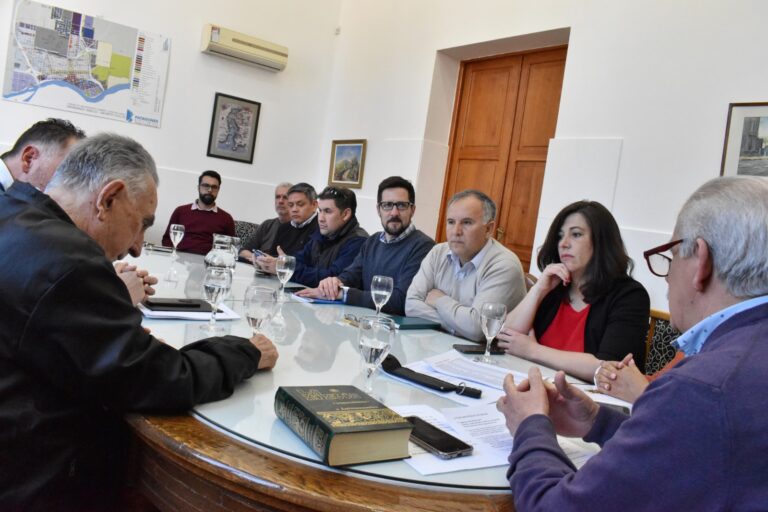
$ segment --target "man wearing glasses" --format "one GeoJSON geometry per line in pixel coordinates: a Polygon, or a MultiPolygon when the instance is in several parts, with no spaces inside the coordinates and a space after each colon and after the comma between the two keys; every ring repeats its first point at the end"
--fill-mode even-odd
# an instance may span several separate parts
{"type": "Polygon", "coordinates": [[[517,510],[585,510],[605,507],[617,510],[736,510],[763,509],[768,501],[768,457],[768,412],[763,391],[768,357],[768,177],[734,176],[709,180],[688,199],[678,217],[671,242],[644,253],[652,273],[666,278],[669,286],[669,305],[672,325],[684,333],[676,341],[687,357],[649,385],[636,401],[631,417],[597,404],[578,389],[566,383],[562,371],[556,375],[554,385],[543,381],[539,369],[531,369],[527,380],[517,384],[509,374],[504,383],[506,395],[497,402],[515,439],[508,472],[517,510]],[[577,472],[557,444],[555,433],[598,443],[604,448],[577,472]]]}
{"type": "Polygon", "coordinates": [[[180,224],[185,226],[184,237],[176,249],[183,251],[199,254],[206,254],[211,250],[213,242],[213,234],[220,234],[235,236],[234,220],[231,215],[216,205],[216,200],[220,190],[221,182],[221,177],[218,172],[211,170],[205,170],[198,179],[198,198],[192,203],[177,207],[172,214],[162,239],[162,244],[168,247],[172,246],[169,232],[171,224],[180,224]]]}
{"type": "Polygon", "coordinates": [[[321,280],[317,288],[303,290],[299,295],[312,298],[340,300],[348,304],[375,309],[370,290],[372,278],[376,275],[390,276],[394,281],[392,294],[381,311],[403,316],[407,290],[422,261],[434,245],[434,240],[416,228],[411,221],[415,211],[415,192],[412,184],[400,176],[393,176],[382,181],[378,187],[377,200],[377,209],[384,231],[373,234],[365,241],[360,252],[352,263],[337,276],[321,280]]]}

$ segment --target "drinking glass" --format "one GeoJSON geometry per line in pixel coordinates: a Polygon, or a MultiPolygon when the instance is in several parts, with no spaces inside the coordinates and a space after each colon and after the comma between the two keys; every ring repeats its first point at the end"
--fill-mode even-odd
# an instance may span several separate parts
{"type": "Polygon", "coordinates": [[[388,302],[393,290],[393,279],[388,276],[377,275],[372,277],[371,288],[371,293],[373,301],[376,307],[376,315],[380,316],[381,308],[388,302]]]}
{"type": "Polygon", "coordinates": [[[242,246],[242,242],[240,237],[234,236],[236,237],[231,237],[231,245],[232,251],[234,254],[235,260],[237,260],[242,246]]]}
{"type": "Polygon", "coordinates": [[[185,226],[180,224],[171,224],[169,231],[173,249],[171,257],[175,260],[177,257],[177,247],[183,238],[185,233],[185,226]]]}
{"type": "Polygon", "coordinates": [[[365,373],[365,391],[370,394],[373,390],[373,376],[390,350],[393,342],[396,330],[395,323],[391,318],[378,316],[363,316],[358,320],[359,346],[365,373]]]}
{"type": "Polygon", "coordinates": [[[475,361],[493,364],[490,354],[492,340],[496,337],[504,323],[506,315],[506,304],[489,302],[485,303],[481,306],[481,326],[487,341],[484,355],[480,357],[476,357],[475,361]]]}
{"type": "Polygon", "coordinates": [[[284,292],[285,284],[289,281],[295,270],[296,262],[295,257],[287,255],[281,255],[277,258],[276,265],[276,274],[281,284],[280,287],[278,300],[281,302],[285,302],[285,296],[284,292]]]}
{"type": "Polygon", "coordinates": [[[254,334],[263,333],[264,324],[272,318],[275,312],[275,290],[268,287],[251,284],[246,290],[244,298],[244,307],[248,323],[254,334]]]}
{"type": "Polygon", "coordinates": [[[212,307],[211,317],[208,324],[200,327],[211,334],[223,332],[224,330],[216,327],[216,312],[218,308],[228,294],[232,283],[232,273],[228,268],[211,266],[206,269],[202,284],[203,299],[207,301],[212,307]]]}

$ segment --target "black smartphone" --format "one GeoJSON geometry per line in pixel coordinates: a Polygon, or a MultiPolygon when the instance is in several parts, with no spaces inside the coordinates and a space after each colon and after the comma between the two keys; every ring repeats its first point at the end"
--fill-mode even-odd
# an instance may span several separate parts
{"type": "Polygon", "coordinates": [[[405,418],[415,426],[409,439],[419,446],[443,459],[448,459],[471,454],[473,450],[472,446],[416,416],[409,416],[405,418]]]}
{"type": "Polygon", "coordinates": [[[299,291],[303,290],[307,287],[301,286],[286,286],[283,290],[287,293],[295,293],[299,291]]]}
{"type": "Polygon", "coordinates": [[[202,312],[210,312],[212,309],[208,303],[200,299],[168,298],[149,298],[144,301],[145,306],[152,311],[179,311],[202,312]]]}
{"type": "MultiPolygon", "coordinates": [[[[458,351],[465,354],[485,354],[485,344],[454,344],[453,348],[458,351]]],[[[499,347],[494,340],[491,345],[491,354],[496,355],[504,354],[505,350],[499,347]]]]}

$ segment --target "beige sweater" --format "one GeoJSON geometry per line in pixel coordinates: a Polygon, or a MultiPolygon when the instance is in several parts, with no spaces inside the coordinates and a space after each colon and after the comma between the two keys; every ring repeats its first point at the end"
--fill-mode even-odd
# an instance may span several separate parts
{"type": "Polygon", "coordinates": [[[472,268],[462,279],[458,279],[453,264],[447,256],[450,250],[447,242],[435,246],[422,262],[419,270],[408,289],[405,306],[406,315],[425,318],[438,322],[448,331],[456,335],[475,341],[484,341],[480,320],[480,308],[484,302],[498,302],[506,304],[508,312],[514,308],[526,293],[524,274],[518,257],[494,239],[490,239],[484,248],[485,253],[477,268],[472,268]],[[433,289],[438,289],[447,294],[436,302],[436,307],[429,306],[425,301],[427,294],[433,289]]]}

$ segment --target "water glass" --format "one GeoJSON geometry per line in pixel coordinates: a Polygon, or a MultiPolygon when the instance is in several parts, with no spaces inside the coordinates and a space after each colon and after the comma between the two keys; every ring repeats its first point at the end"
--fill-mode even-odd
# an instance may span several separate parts
{"type": "Polygon", "coordinates": [[[388,276],[377,275],[372,277],[371,288],[371,295],[376,308],[376,313],[379,317],[381,309],[388,301],[393,291],[393,279],[388,276]]]}
{"type": "Polygon", "coordinates": [[[280,282],[279,301],[285,301],[285,296],[284,292],[285,284],[289,281],[295,270],[296,265],[296,261],[295,257],[287,255],[280,255],[276,261],[276,267],[275,267],[277,276],[280,282]]]}
{"type": "Polygon", "coordinates": [[[252,284],[246,290],[244,298],[244,309],[248,323],[254,334],[263,333],[264,324],[272,318],[275,313],[276,306],[275,295],[275,290],[269,287],[252,284]]]}
{"type": "Polygon", "coordinates": [[[170,238],[173,246],[173,249],[171,257],[175,260],[177,256],[177,247],[183,238],[185,233],[185,226],[180,224],[171,224],[169,231],[170,238]]]}
{"type": "Polygon", "coordinates": [[[497,336],[503,325],[506,317],[506,305],[501,303],[484,303],[481,307],[481,327],[486,338],[486,344],[484,356],[475,358],[476,361],[493,364],[490,354],[492,340],[497,336]]]}
{"type": "Polygon", "coordinates": [[[365,391],[370,394],[373,390],[373,376],[390,350],[395,337],[396,329],[395,323],[391,318],[378,316],[364,316],[358,319],[359,347],[363,363],[365,374],[365,391]]]}
{"type": "Polygon", "coordinates": [[[232,273],[228,268],[211,266],[206,268],[202,284],[202,296],[212,307],[211,317],[208,325],[200,326],[211,335],[222,332],[224,330],[216,327],[216,313],[219,307],[229,293],[232,283],[232,273]]]}

